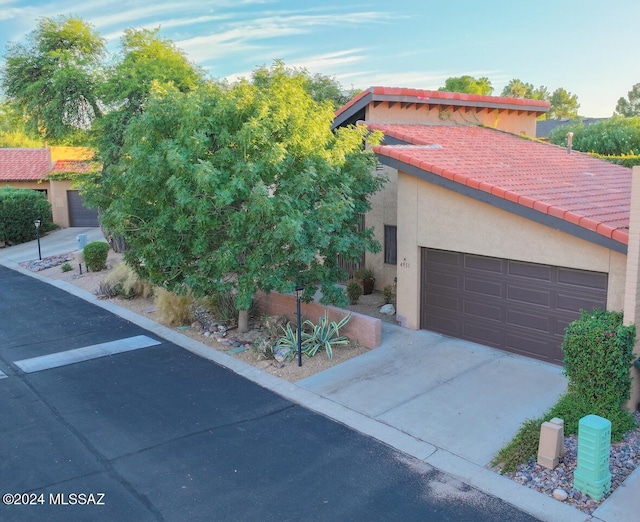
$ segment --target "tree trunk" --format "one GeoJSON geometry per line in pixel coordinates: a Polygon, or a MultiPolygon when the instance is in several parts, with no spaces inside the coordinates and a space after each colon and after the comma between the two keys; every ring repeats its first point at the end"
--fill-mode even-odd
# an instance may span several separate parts
{"type": "Polygon", "coordinates": [[[107,242],[110,246],[113,251],[117,253],[123,253],[128,250],[128,246],[123,236],[115,236],[109,233],[109,231],[104,228],[101,224],[100,227],[107,242]]]}
{"type": "Polygon", "coordinates": [[[249,331],[249,310],[239,310],[238,325],[238,333],[245,333],[249,331]]]}

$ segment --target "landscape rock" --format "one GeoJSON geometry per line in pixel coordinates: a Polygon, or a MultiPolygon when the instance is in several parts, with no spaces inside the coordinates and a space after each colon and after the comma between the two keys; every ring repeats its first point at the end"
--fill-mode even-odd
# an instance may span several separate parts
{"type": "Polygon", "coordinates": [[[559,488],[553,490],[553,497],[557,500],[561,501],[565,501],[568,497],[568,493],[564,490],[559,488]]]}
{"type": "Polygon", "coordinates": [[[394,315],[395,313],[395,308],[393,304],[386,304],[379,309],[379,312],[386,315],[394,315]]]}

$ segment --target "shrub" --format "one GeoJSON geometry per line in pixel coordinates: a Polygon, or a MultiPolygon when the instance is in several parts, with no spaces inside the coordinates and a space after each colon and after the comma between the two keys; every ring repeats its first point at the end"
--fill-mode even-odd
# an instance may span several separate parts
{"type": "Polygon", "coordinates": [[[127,299],[138,297],[148,298],[154,295],[154,288],[152,284],[145,280],[141,279],[135,271],[123,261],[115,266],[111,272],[101,281],[101,290],[111,289],[105,295],[115,296],[119,295],[127,299]]]}
{"type": "Polygon", "coordinates": [[[65,273],[70,271],[73,270],[73,269],[70,263],[67,262],[67,263],[62,264],[61,267],[62,272],[66,272],[65,273]]]}
{"type": "Polygon", "coordinates": [[[86,245],[83,250],[85,262],[88,270],[93,271],[100,271],[106,269],[106,262],[110,246],[107,243],[99,241],[95,241],[86,245]]]}
{"type": "Polygon", "coordinates": [[[9,244],[18,244],[36,239],[36,230],[34,224],[36,220],[41,220],[40,232],[44,233],[55,228],[52,222],[51,211],[51,206],[44,193],[33,190],[5,187],[0,189],[0,242],[5,242],[9,244]]]}
{"type": "Polygon", "coordinates": [[[162,288],[155,289],[155,303],[158,316],[163,323],[170,326],[179,326],[191,323],[193,316],[192,309],[193,311],[194,299],[190,294],[182,295],[177,295],[162,288]]]}
{"type": "Polygon", "coordinates": [[[358,303],[359,298],[362,294],[362,287],[356,280],[352,280],[347,283],[346,290],[349,303],[353,305],[358,303]]]}
{"type": "Polygon", "coordinates": [[[528,419],[523,423],[514,437],[509,444],[500,450],[492,462],[493,465],[501,465],[501,472],[511,472],[516,471],[517,466],[527,462],[536,456],[538,448],[541,424],[546,421],[541,417],[536,419],[528,419]]]}
{"type": "Polygon", "coordinates": [[[394,294],[394,290],[393,285],[388,285],[384,287],[383,292],[384,302],[385,304],[389,304],[393,302],[394,294]]]}
{"type": "Polygon", "coordinates": [[[622,312],[614,312],[598,310],[591,312],[582,311],[580,318],[574,321],[567,327],[562,347],[564,351],[564,373],[568,378],[569,390],[584,398],[592,407],[613,409],[623,406],[630,396],[630,368],[634,358],[633,347],[635,340],[635,326],[623,326],[622,321],[622,312]]]}

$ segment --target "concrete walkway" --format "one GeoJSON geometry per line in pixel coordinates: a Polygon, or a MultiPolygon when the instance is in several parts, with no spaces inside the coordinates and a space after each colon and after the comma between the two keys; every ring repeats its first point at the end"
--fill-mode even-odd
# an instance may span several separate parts
{"type": "MultiPolygon", "coordinates": [[[[56,230],[40,238],[40,249],[42,258],[68,253],[79,249],[78,235],[83,234],[87,235],[87,242],[98,241],[106,241],[100,228],[96,227],[70,227],[56,230]]],[[[4,262],[5,266],[13,265],[38,259],[38,251],[37,240],[8,247],[0,248],[0,261],[4,262]]]]}
{"type": "MultiPolygon", "coordinates": [[[[23,270],[15,263],[33,259],[35,241],[27,244],[0,250],[0,263],[41,279],[113,312],[193,352],[231,369],[237,373],[291,400],[384,442],[477,488],[500,498],[542,520],[555,521],[575,521],[636,522],[640,509],[640,471],[636,470],[596,511],[592,517],[488,470],[486,466],[501,447],[510,440],[524,420],[544,413],[566,389],[566,381],[559,367],[425,331],[413,331],[383,323],[383,344],[376,349],[294,384],[289,383],[131,312],[62,281],[54,281],[23,270]]],[[[75,235],[87,232],[90,241],[103,239],[99,229],[64,229],[42,239],[43,257],[76,250],[75,235]]]]}

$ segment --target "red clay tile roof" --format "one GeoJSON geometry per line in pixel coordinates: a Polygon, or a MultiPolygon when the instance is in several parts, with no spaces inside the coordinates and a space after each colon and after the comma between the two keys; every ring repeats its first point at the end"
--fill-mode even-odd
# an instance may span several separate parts
{"type": "Polygon", "coordinates": [[[628,244],[628,234],[631,192],[631,170],[575,151],[570,154],[562,147],[536,142],[506,133],[481,127],[375,124],[368,124],[369,128],[381,130],[387,136],[395,138],[412,145],[382,145],[373,148],[376,153],[478,190],[483,191],[574,224],[623,244],[628,244]]]}
{"type": "Polygon", "coordinates": [[[370,87],[360,93],[335,112],[336,118],[365,98],[370,97],[370,101],[401,101],[407,103],[427,103],[435,105],[458,105],[484,107],[501,107],[515,110],[520,109],[543,113],[548,112],[550,105],[548,101],[479,95],[418,89],[380,87],[370,87]]]}
{"type": "Polygon", "coordinates": [[[59,160],[54,163],[53,172],[84,173],[94,172],[99,169],[99,163],[94,161],[82,160],[59,160]]]}
{"type": "Polygon", "coordinates": [[[52,167],[50,159],[50,153],[48,149],[0,149],[0,181],[33,181],[44,180],[47,173],[51,171],[52,167]]]}

